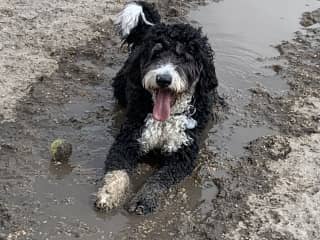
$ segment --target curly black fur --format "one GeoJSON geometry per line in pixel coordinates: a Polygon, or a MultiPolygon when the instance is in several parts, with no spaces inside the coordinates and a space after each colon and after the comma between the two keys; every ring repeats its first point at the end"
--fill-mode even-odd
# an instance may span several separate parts
{"type": "Polygon", "coordinates": [[[219,99],[216,89],[218,84],[213,61],[214,53],[209,44],[207,37],[203,36],[201,29],[196,29],[187,24],[166,25],[160,22],[160,16],[148,3],[138,2],[143,8],[148,20],[156,24],[152,26],[144,24],[140,20],[139,24],[124,41],[131,46],[131,51],[124,65],[113,80],[114,95],[121,105],[127,108],[127,113],[119,134],[111,148],[105,163],[106,171],[125,169],[130,175],[136,166],[138,161],[144,154],[141,150],[138,142],[147,114],[152,113],[153,103],[151,94],[143,88],[142,83],[145,68],[150,60],[150,56],[156,44],[160,43],[164,51],[172,53],[182,62],[183,70],[186,74],[190,85],[197,79],[198,80],[193,97],[193,102],[196,112],[193,117],[198,123],[194,129],[187,130],[187,135],[193,139],[192,145],[182,147],[176,152],[161,155],[162,160],[160,168],[151,176],[130,203],[129,211],[144,214],[152,211],[159,205],[158,198],[173,185],[184,179],[187,175],[191,174],[196,164],[201,135],[212,113],[212,104],[219,99]]]}

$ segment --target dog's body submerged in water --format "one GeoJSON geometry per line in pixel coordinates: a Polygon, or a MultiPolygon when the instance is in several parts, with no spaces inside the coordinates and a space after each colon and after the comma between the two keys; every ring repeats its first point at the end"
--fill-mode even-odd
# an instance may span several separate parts
{"type": "Polygon", "coordinates": [[[216,90],[218,84],[213,63],[213,52],[206,37],[203,36],[200,29],[196,29],[187,24],[179,24],[167,25],[160,22],[160,15],[154,10],[150,4],[143,2],[134,2],[127,5],[122,12],[118,15],[117,24],[124,40],[130,47],[130,54],[124,65],[113,80],[114,94],[119,103],[127,108],[126,118],[116,139],[109,152],[106,162],[106,174],[103,181],[103,185],[98,191],[96,204],[97,208],[108,210],[119,206],[126,197],[130,186],[130,178],[139,160],[149,152],[156,152],[161,159],[159,169],[150,177],[129,203],[129,211],[139,214],[145,214],[154,210],[159,205],[158,198],[172,186],[191,174],[195,166],[199,148],[201,134],[207,124],[212,112],[212,104],[219,99],[216,90]]]}

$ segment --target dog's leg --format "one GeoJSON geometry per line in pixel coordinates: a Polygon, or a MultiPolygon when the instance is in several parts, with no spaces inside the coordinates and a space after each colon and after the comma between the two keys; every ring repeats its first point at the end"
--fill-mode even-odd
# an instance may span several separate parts
{"type": "Polygon", "coordinates": [[[129,176],[136,165],[140,152],[136,134],[139,132],[131,128],[123,128],[117,138],[115,142],[112,146],[105,162],[106,169],[106,173],[103,180],[103,186],[98,190],[96,204],[96,208],[103,210],[109,210],[119,206],[124,199],[129,190],[130,180],[129,176]]]}
{"type": "Polygon", "coordinates": [[[103,185],[98,191],[97,195],[96,206],[98,209],[105,210],[110,210],[119,206],[124,199],[127,191],[129,190],[129,186],[130,182],[129,176],[126,170],[112,170],[114,171],[107,172],[104,177],[103,181],[103,185]]]}
{"type": "Polygon", "coordinates": [[[195,166],[198,152],[198,147],[195,143],[192,146],[186,147],[168,157],[164,157],[164,165],[153,175],[149,179],[131,201],[129,205],[129,212],[135,213],[140,215],[149,213],[153,211],[159,204],[159,200],[162,194],[163,194],[173,185],[181,181],[187,176],[191,174],[195,166]]]}

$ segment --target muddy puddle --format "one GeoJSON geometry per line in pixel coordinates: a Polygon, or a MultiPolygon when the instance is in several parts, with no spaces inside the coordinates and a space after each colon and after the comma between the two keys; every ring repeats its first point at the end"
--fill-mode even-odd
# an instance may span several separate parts
{"type": "MultiPolygon", "coordinates": [[[[103,162],[108,148],[113,140],[118,112],[111,97],[110,80],[95,86],[89,86],[88,92],[94,99],[79,97],[72,99],[55,113],[51,112],[58,119],[62,117],[69,120],[74,120],[74,124],[79,126],[56,129],[43,139],[52,139],[56,137],[64,137],[73,143],[75,150],[69,166],[50,166],[49,175],[41,176],[36,180],[35,187],[36,198],[43,204],[40,233],[47,238],[56,239],[60,227],[63,233],[63,225],[78,224],[92,230],[91,238],[102,239],[125,237],[129,227],[139,228],[140,222],[146,229],[145,237],[170,238],[170,228],[173,232],[176,226],[168,224],[180,207],[182,211],[187,211],[199,206],[203,215],[210,210],[210,201],[219,193],[216,185],[204,181],[199,184],[195,184],[192,177],[182,184],[182,200],[171,201],[172,206],[165,208],[172,213],[161,212],[145,219],[129,215],[123,210],[116,210],[109,214],[97,213],[93,208],[94,194],[97,188],[96,180],[102,177],[103,162]],[[97,114],[101,109],[103,121],[92,122],[90,114],[97,114]],[[183,195],[188,195],[188,202],[183,201],[183,195]],[[155,231],[157,225],[162,227],[155,231]]],[[[226,114],[226,119],[209,131],[204,152],[208,151],[217,152],[223,155],[241,156],[247,143],[258,137],[275,133],[277,129],[273,129],[266,123],[258,123],[251,119],[245,107],[250,100],[250,88],[262,86],[278,94],[288,89],[286,84],[271,67],[273,63],[271,58],[276,58],[278,53],[272,46],[284,39],[289,39],[293,36],[293,32],[299,29],[299,15],[309,8],[310,1],[302,1],[276,0],[259,2],[252,0],[226,0],[218,3],[212,3],[190,12],[188,19],[195,25],[203,26],[203,30],[207,33],[216,53],[216,67],[220,85],[220,93],[225,96],[230,108],[226,114]]],[[[80,67],[95,68],[95,64],[88,59],[78,63],[80,67]]],[[[114,76],[116,67],[110,67],[101,70],[108,76],[114,76]]],[[[70,232],[70,238],[82,233],[70,232]]]]}
{"type": "MultiPolygon", "coordinates": [[[[122,113],[116,106],[112,97],[111,80],[125,59],[125,54],[118,49],[119,41],[108,38],[88,44],[87,49],[70,50],[60,62],[60,67],[54,75],[43,79],[33,86],[32,95],[23,106],[22,126],[33,130],[32,138],[25,143],[31,145],[31,152],[26,152],[26,157],[37,163],[33,185],[33,227],[28,230],[32,233],[32,239],[129,239],[130,235],[134,239],[171,239],[180,234],[181,215],[197,210],[197,214],[205,215],[213,211],[211,202],[219,192],[219,186],[205,178],[206,172],[215,171],[214,167],[199,167],[193,176],[181,183],[178,190],[170,192],[163,208],[153,215],[145,217],[132,216],[122,209],[106,213],[96,212],[93,206],[96,191],[103,173],[104,159],[118,128],[122,113]],[[51,164],[48,149],[51,141],[58,137],[66,139],[73,144],[74,152],[68,164],[51,164]],[[99,50],[94,49],[98,44],[99,50]]],[[[277,129],[265,122],[252,119],[246,106],[251,100],[250,90],[258,86],[266,88],[273,94],[281,94],[288,90],[288,86],[277,74],[273,67],[279,55],[273,46],[278,44],[284,39],[291,39],[294,32],[299,29],[299,18],[303,12],[314,8],[316,1],[302,0],[272,0],[266,1],[244,0],[225,0],[192,9],[187,18],[193,25],[201,26],[209,38],[216,53],[216,69],[220,84],[219,91],[225,98],[230,107],[223,115],[223,119],[210,130],[200,157],[200,163],[205,164],[216,159],[233,158],[240,158],[246,153],[244,147],[251,141],[259,137],[276,133],[277,129]]],[[[217,173],[227,178],[227,174],[222,171],[217,173]]]]}
{"type": "Polygon", "coordinates": [[[228,0],[210,4],[190,12],[189,19],[196,24],[203,27],[204,32],[206,32],[216,53],[216,69],[220,86],[219,92],[225,96],[230,106],[230,112],[226,120],[221,123],[218,127],[213,128],[209,138],[213,141],[212,145],[216,147],[221,151],[237,156],[243,152],[243,146],[253,139],[266,135],[275,133],[275,129],[271,129],[267,123],[259,123],[251,122],[244,107],[250,100],[250,89],[257,87],[263,87],[275,95],[282,94],[288,90],[288,85],[273,69],[277,61],[279,54],[273,46],[275,46],[285,39],[291,39],[296,31],[301,29],[299,23],[302,12],[312,9],[317,5],[316,1],[299,1],[281,0],[263,1],[245,0],[237,1],[228,0]]]}

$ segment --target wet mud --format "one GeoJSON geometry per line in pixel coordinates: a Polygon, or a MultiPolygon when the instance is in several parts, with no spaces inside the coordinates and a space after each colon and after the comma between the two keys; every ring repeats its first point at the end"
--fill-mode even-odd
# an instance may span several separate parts
{"type": "MultiPolygon", "coordinates": [[[[126,52],[113,30],[112,18],[124,2],[115,3],[105,6],[104,14],[108,13],[111,17],[90,23],[90,32],[95,34],[84,44],[75,44],[71,40],[61,47],[51,45],[45,49],[50,64],[55,61],[56,66],[45,74],[37,75],[35,80],[26,85],[25,92],[12,110],[3,111],[0,127],[0,239],[220,239],[296,239],[307,240],[315,239],[320,233],[319,203],[320,199],[318,186],[320,174],[318,170],[320,149],[319,121],[320,39],[319,20],[316,9],[317,1],[312,2],[307,9],[296,8],[299,14],[294,20],[309,28],[293,34],[300,26],[292,26],[292,36],[279,36],[266,43],[257,37],[256,45],[246,41],[255,31],[251,29],[238,44],[239,35],[228,33],[227,24],[216,25],[214,30],[209,15],[208,8],[223,13],[223,8],[237,7],[235,0],[220,1],[156,1],[165,19],[175,22],[188,21],[197,26],[203,26],[216,51],[216,63],[220,85],[220,91],[228,104],[227,108],[214,108],[220,120],[208,129],[199,158],[199,163],[193,175],[169,191],[159,211],[149,216],[136,216],[128,214],[124,209],[117,209],[109,213],[99,213],[94,208],[95,194],[103,176],[103,165],[106,154],[121,123],[123,112],[116,104],[112,96],[111,80],[126,58],[126,52]],[[49,146],[56,138],[62,138],[73,144],[73,153],[69,161],[61,163],[51,161],[49,146]]],[[[152,167],[143,165],[138,168],[134,183],[136,190],[152,171],[152,167]]],[[[0,17],[16,14],[9,6],[5,9],[0,7],[0,17]]],[[[251,1],[245,0],[242,4],[251,7],[251,1]]],[[[34,17],[28,15],[29,22],[34,17]]]]}

